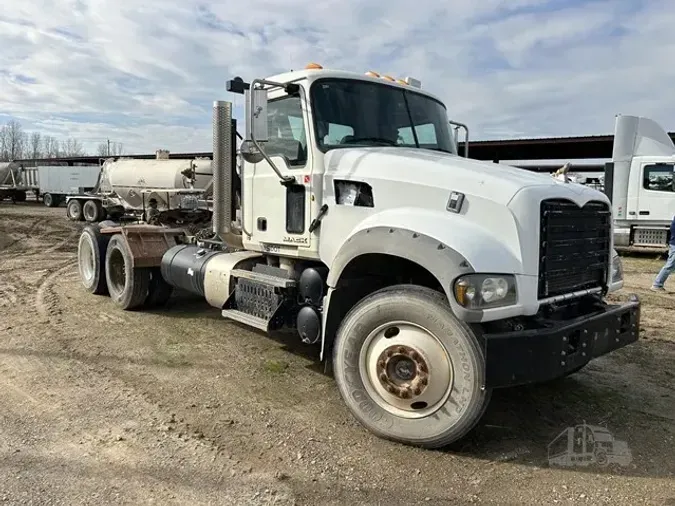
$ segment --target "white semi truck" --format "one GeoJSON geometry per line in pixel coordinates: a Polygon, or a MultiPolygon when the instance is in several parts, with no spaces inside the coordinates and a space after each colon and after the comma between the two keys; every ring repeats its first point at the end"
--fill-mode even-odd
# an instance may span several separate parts
{"type": "Polygon", "coordinates": [[[609,304],[604,297],[623,286],[621,263],[613,248],[610,201],[601,192],[519,169],[460,158],[444,104],[413,79],[393,80],[370,73],[363,75],[310,65],[304,69],[246,83],[238,78],[228,82],[228,91],[246,94],[245,137],[240,147],[241,179],[237,178],[231,102],[215,102],[213,121],[213,237],[203,240],[176,226],[108,223],[86,225],[79,240],[78,257],[81,282],[92,293],[109,295],[118,307],[129,310],[162,304],[176,287],[201,295],[227,319],[271,333],[290,329],[332,370],[341,396],[356,419],[376,435],[402,443],[431,448],[445,446],[464,437],[484,414],[493,389],[551,380],[577,371],[594,359],[637,341],[640,321],[640,302],[634,295],[624,304],[609,304]]]}
{"type": "MultiPolygon", "coordinates": [[[[670,235],[670,225],[675,215],[675,191],[674,180],[675,158],[675,145],[666,131],[654,121],[645,117],[626,115],[616,115],[611,159],[605,163],[583,164],[583,172],[575,173],[575,164],[567,164],[570,170],[564,175],[554,171],[553,176],[561,180],[593,187],[604,192],[612,202],[614,233],[614,243],[616,251],[635,252],[667,252],[670,235]]],[[[539,164],[527,163],[518,167],[526,169],[544,168],[539,164]]],[[[545,166],[553,171],[554,166],[545,166]]]]}
{"type": "Polygon", "coordinates": [[[612,160],[605,165],[604,190],[612,202],[614,221],[614,238],[617,250],[640,251],[667,251],[670,233],[670,225],[675,215],[675,190],[674,181],[675,159],[675,145],[666,131],[651,119],[635,116],[617,115],[615,125],[612,160]]]}

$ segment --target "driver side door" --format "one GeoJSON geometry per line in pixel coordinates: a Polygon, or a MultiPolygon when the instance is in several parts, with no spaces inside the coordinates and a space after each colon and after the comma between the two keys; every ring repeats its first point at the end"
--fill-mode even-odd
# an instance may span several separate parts
{"type": "Polygon", "coordinates": [[[295,256],[304,256],[301,250],[310,248],[310,234],[308,230],[311,221],[310,193],[311,171],[310,154],[303,100],[300,95],[284,95],[270,99],[267,106],[269,137],[262,145],[265,152],[283,174],[295,176],[295,182],[288,185],[282,185],[279,178],[267,161],[263,160],[257,163],[245,163],[244,178],[245,189],[244,194],[245,219],[246,227],[251,234],[248,246],[258,250],[295,256]]]}

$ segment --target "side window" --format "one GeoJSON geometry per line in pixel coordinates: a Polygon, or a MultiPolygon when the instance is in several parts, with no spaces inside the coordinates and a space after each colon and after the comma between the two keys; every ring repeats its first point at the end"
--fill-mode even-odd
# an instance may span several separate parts
{"type": "Polygon", "coordinates": [[[291,166],[303,166],[307,160],[307,142],[300,97],[290,96],[279,99],[273,100],[268,103],[268,117],[269,139],[265,146],[265,150],[268,155],[285,157],[291,166]]]}
{"type": "Polygon", "coordinates": [[[643,188],[649,190],[667,192],[673,192],[673,171],[675,167],[673,164],[654,164],[644,166],[643,179],[643,188]]]}

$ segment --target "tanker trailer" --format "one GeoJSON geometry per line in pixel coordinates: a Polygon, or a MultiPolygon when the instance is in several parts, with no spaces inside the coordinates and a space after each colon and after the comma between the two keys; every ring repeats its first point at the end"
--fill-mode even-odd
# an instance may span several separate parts
{"type": "Polygon", "coordinates": [[[26,195],[27,191],[34,191],[38,190],[36,169],[32,168],[25,169],[16,162],[4,162],[0,164],[0,201],[6,198],[10,198],[15,202],[22,202],[26,200],[26,195]]]}
{"type": "Polygon", "coordinates": [[[67,199],[67,217],[74,221],[98,222],[108,218],[114,221],[141,222],[179,226],[208,226],[212,215],[207,206],[203,205],[203,196],[212,179],[211,161],[207,159],[176,159],[160,158],[153,160],[126,158],[115,159],[108,159],[103,163],[96,187],[90,194],[77,195],[67,199]]]}

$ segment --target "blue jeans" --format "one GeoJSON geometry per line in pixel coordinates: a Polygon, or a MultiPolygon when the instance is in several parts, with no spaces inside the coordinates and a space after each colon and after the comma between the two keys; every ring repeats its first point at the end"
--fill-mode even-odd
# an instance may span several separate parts
{"type": "Polygon", "coordinates": [[[657,275],[653,284],[654,287],[659,288],[663,288],[666,281],[669,276],[675,269],[675,245],[670,244],[669,248],[669,252],[668,257],[666,263],[657,275]]]}

